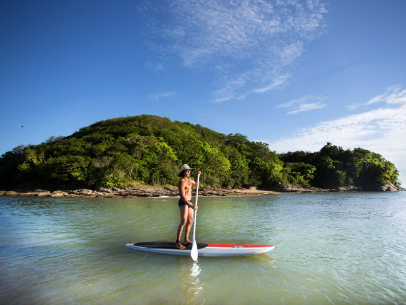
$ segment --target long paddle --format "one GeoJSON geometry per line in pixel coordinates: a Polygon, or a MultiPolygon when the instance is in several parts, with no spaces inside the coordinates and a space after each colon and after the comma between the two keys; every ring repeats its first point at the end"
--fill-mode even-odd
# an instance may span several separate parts
{"type": "MultiPolygon", "coordinates": [[[[191,253],[191,258],[194,260],[192,261],[197,261],[198,257],[198,250],[196,241],[195,236],[196,229],[197,215],[197,208],[194,212],[194,222],[193,239],[193,243],[191,253]]],[[[196,199],[196,201],[195,205],[197,206],[198,204],[198,198],[199,182],[200,174],[198,174],[197,179],[196,199]]]]}

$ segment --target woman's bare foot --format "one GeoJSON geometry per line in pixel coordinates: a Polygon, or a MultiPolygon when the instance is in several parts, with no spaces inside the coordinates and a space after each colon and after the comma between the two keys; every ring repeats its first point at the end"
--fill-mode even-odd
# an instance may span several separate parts
{"type": "Polygon", "coordinates": [[[181,243],[180,242],[176,242],[175,245],[176,249],[177,248],[182,250],[187,248],[181,243]]]}
{"type": "Polygon", "coordinates": [[[185,240],[185,242],[183,244],[186,246],[193,245],[193,242],[189,240],[185,240]]]}

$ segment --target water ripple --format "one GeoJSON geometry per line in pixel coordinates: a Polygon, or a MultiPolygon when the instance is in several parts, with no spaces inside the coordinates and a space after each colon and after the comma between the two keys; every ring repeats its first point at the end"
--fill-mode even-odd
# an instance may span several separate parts
{"type": "Polygon", "coordinates": [[[270,254],[239,258],[202,258],[195,264],[187,257],[176,257],[139,252],[123,247],[128,241],[174,240],[179,219],[176,199],[72,199],[0,197],[0,304],[38,304],[73,303],[100,304],[109,303],[132,304],[240,304],[255,303],[278,304],[370,304],[403,303],[406,299],[406,197],[404,193],[358,193],[354,194],[291,194],[233,198],[202,198],[199,202],[197,237],[198,242],[239,243],[269,243],[277,246],[270,254]]]}

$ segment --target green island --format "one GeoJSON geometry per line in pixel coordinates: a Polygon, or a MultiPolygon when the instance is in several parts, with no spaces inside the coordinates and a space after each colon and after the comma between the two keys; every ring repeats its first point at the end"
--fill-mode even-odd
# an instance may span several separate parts
{"type": "Polygon", "coordinates": [[[378,154],[362,148],[346,149],[328,143],[317,152],[296,151],[279,154],[271,150],[266,143],[250,141],[242,134],[223,134],[201,126],[150,115],[118,118],[98,122],[82,129],[67,137],[52,137],[38,145],[21,145],[3,154],[0,159],[0,190],[35,189],[44,189],[49,191],[65,189],[78,189],[105,190],[119,188],[132,189],[154,187],[170,190],[170,194],[176,193],[177,173],[180,165],[186,163],[204,173],[201,183],[202,188],[240,189],[245,188],[280,191],[321,190],[356,190],[371,191],[402,190],[395,165],[378,154]]]}

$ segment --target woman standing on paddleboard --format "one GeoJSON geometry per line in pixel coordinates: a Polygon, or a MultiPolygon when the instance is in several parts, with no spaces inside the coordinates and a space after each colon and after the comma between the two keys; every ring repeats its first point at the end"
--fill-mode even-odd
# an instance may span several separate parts
{"type": "MultiPolygon", "coordinates": [[[[176,247],[180,249],[186,249],[185,245],[188,246],[193,244],[188,238],[194,220],[193,215],[193,211],[197,209],[198,207],[192,204],[191,200],[192,198],[192,186],[198,184],[190,178],[191,171],[192,169],[186,164],[182,165],[178,174],[181,178],[178,184],[178,187],[180,198],[178,205],[180,209],[180,223],[177,232],[176,247]],[[186,224],[185,240],[184,245],[180,242],[183,230],[186,224]]],[[[199,175],[202,173],[198,170],[197,175],[199,175]]]]}

